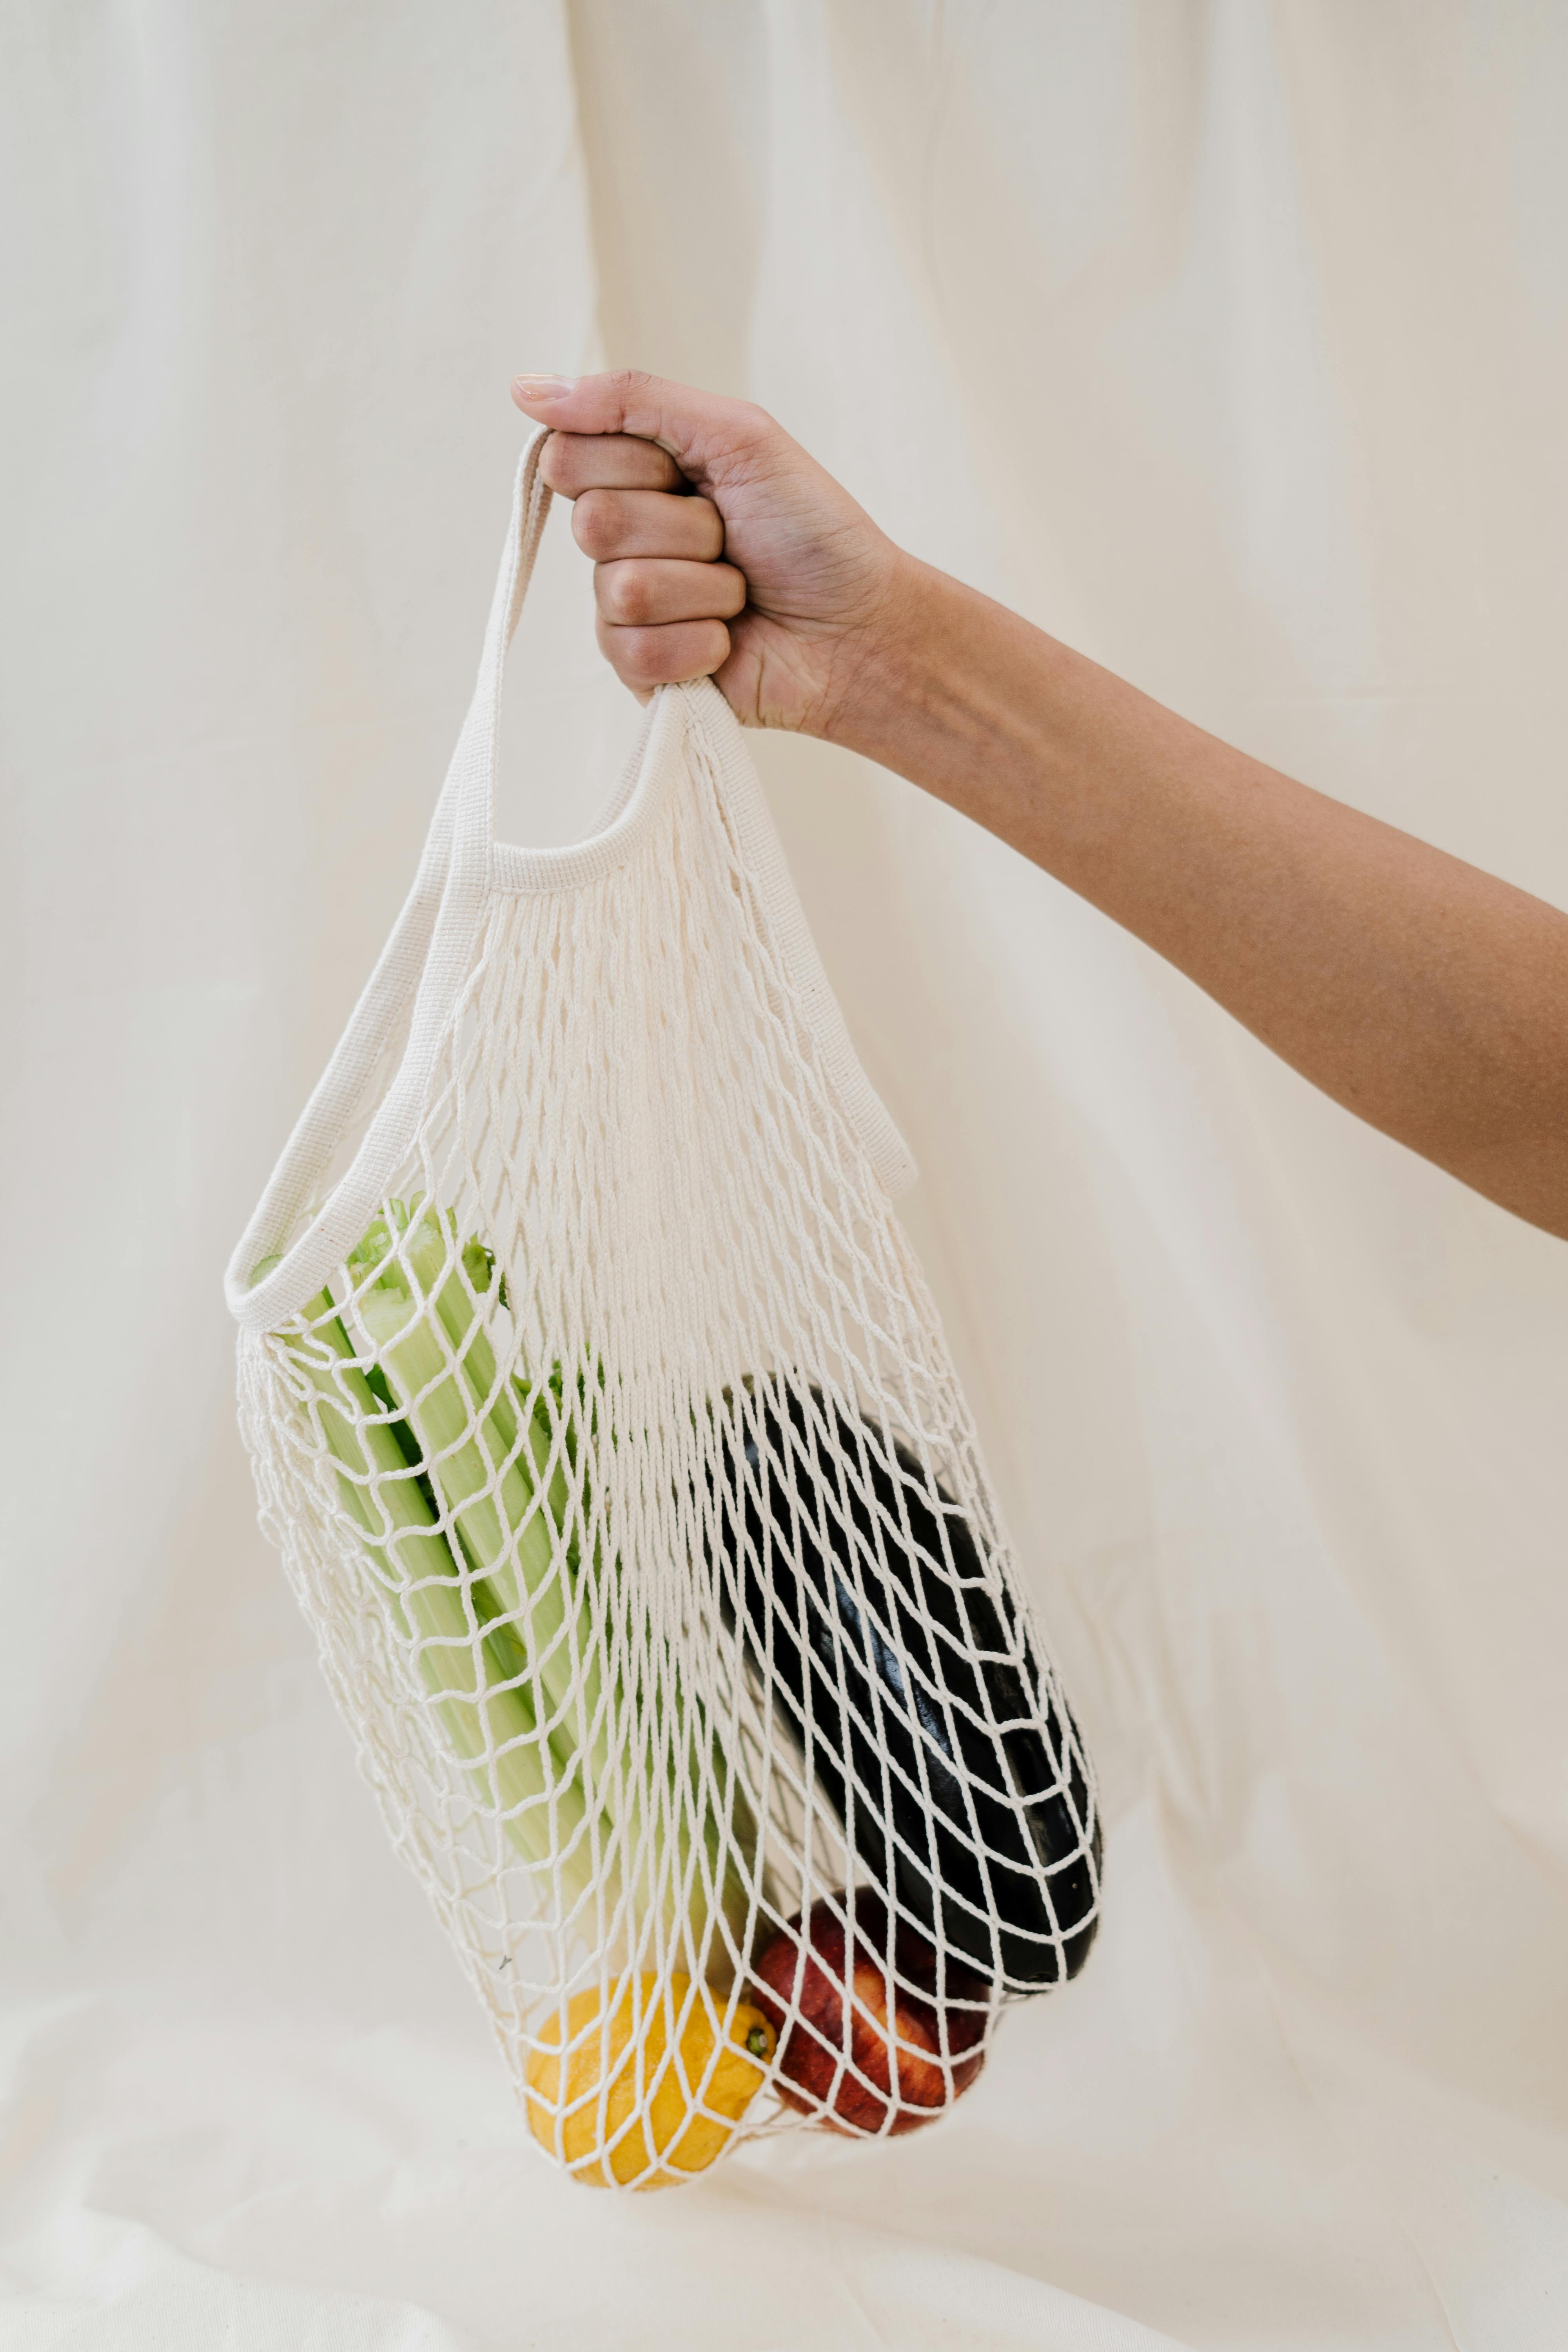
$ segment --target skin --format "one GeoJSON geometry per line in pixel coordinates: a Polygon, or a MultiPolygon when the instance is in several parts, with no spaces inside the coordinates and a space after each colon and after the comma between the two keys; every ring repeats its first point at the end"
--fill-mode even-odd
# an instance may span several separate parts
{"type": "Polygon", "coordinates": [[[574,536],[595,562],[599,644],[618,677],[644,699],[659,684],[711,675],[744,725],[793,729],[848,748],[894,771],[982,824],[1155,948],[1297,1069],[1346,1108],[1523,1219],[1568,1239],[1568,914],[1263,765],[1200,730],[996,604],[894,546],[847,492],[763,410],[630,371],[579,379],[520,377],[512,396],[528,415],[554,428],[542,462],[546,481],[574,504],[574,536]]]}

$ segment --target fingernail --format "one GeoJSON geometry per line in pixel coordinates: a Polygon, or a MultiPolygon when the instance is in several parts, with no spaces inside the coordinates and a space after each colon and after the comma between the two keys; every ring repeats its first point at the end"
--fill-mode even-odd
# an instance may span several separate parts
{"type": "Polygon", "coordinates": [[[520,402],[531,404],[552,402],[564,398],[575,388],[577,379],[556,374],[521,374],[513,381],[512,393],[520,402]]]}

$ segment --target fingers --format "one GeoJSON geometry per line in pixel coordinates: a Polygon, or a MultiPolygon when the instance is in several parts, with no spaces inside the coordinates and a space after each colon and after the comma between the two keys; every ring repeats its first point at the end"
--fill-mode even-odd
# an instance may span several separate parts
{"type": "Polygon", "coordinates": [[[573,528],[579,545],[595,559],[599,646],[622,681],[643,698],[658,686],[694,679],[720,670],[731,650],[727,621],[741,614],[748,598],[744,575],[722,560],[725,529],[717,505],[688,491],[693,482],[721,494],[726,479],[745,479],[763,445],[784,440],[776,425],[760,409],[629,371],[583,379],[519,378],[511,389],[518,407],[552,428],[540,460],[542,478],[552,489],[575,501],[573,528]]]}
{"type": "Polygon", "coordinates": [[[598,486],[668,492],[681,486],[681,476],[672,456],[651,441],[616,435],[585,436],[556,430],[545,444],[541,461],[541,477],[552,490],[573,499],[598,486]]]}
{"type": "Polygon", "coordinates": [[[573,533],[580,548],[599,562],[631,557],[656,557],[712,562],[723,552],[724,529],[717,509],[706,499],[647,490],[626,490],[595,487],[579,494],[573,518],[573,533]]]}
{"type": "Polygon", "coordinates": [[[595,585],[600,647],[624,683],[641,695],[658,685],[705,677],[721,666],[731,648],[725,622],[743,610],[747,594],[745,578],[735,566],[720,561],[724,533],[717,510],[705,499],[658,491],[596,486],[580,492],[574,513],[574,534],[584,551],[595,557],[595,585]]]}
{"type": "Polygon", "coordinates": [[[513,400],[525,413],[569,436],[632,436],[659,444],[689,479],[721,484],[730,476],[752,467],[760,450],[784,437],[771,417],[752,404],[731,400],[630,370],[578,378],[533,375],[518,376],[511,388],[513,400]]]}
{"type": "Polygon", "coordinates": [[[744,577],[732,565],[639,558],[598,564],[595,577],[595,600],[602,618],[616,626],[642,626],[710,618],[728,620],[742,612],[747,599],[744,577]]]}
{"type": "Polygon", "coordinates": [[[624,684],[641,696],[662,684],[684,682],[713,674],[721,666],[730,652],[729,631],[719,619],[698,619],[655,626],[617,626],[606,621],[602,613],[596,624],[600,649],[624,684]]]}

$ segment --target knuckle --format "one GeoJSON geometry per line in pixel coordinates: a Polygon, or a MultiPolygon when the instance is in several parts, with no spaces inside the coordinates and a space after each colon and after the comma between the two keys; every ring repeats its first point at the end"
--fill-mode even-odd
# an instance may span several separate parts
{"type": "Polygon", "coordinates": [[[623,673],[630,681],[639,685],[654,685],[666,682],[671,673],[670,648],[663,640],[663,633],[655,628],[629,627],[623,631],[619,664],[623,673]]]}
{"type": "Polygon", "coordinates": [[[546,486],[552,491],[567,496],[573,494],[571,446],[567,437],[558,433],[552,433],[546,440],[540,462],[540,475],[546,486]]]}
{"type": "Polygon", "coordinates": [[[591,485],[593,471],[593,441],[584,436],[558,431],[551,433],[542,451],[540,469],[542,479],[550,489],[574,500],[591,485]]]}
{"type": "Polygon", "coordinates": [[[613,620],[624,626],[635,627],[655,619],[652,584],[645,566],[628,560],[603,565],[600,574],[605,609],[613,620]]]}
{"type": "Polygon", "coordinates": [[[759,447],[779,435],[780,429],[771,414],[759,404],[749,402],[738,403],[737,438],[747,447],[759,447]]]}
{"type": "Polygon", "coordinates": [[[601,560],[613,552],[618,524],[617,503],[614,493],[602,487],[593,487],[584,490],[578,499],[574,509],[572,527],[574,540],[584,553],[601,560]]]}

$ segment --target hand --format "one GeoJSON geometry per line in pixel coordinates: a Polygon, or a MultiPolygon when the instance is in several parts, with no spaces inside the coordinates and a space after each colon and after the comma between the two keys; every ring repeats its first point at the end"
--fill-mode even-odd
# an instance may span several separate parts
{"type": "Polygon", "coordinates": [[[743,724],[837,735],[859,673],[897,628],[910,567],[856,502],[760,408],[629,371],[579,379],[519,377],[511,394],[525,414],[553,427],[541,467],[550,488],[575,502],[573,527],[577,544],[595,560],[599,644],[619,677],[645,700],[655,686],[711,675],[743,724]]]}

